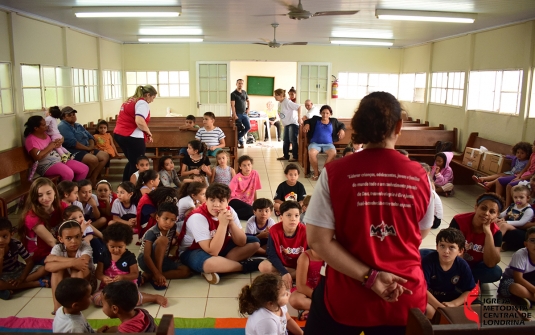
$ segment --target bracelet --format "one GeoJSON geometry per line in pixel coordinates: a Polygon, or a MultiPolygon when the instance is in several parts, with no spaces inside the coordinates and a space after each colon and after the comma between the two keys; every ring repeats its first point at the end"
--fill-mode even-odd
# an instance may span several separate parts
{"type": "Polygon", "coordinates": [[[380,272],[376,270],[371,268],[369,272],[368,271],[368,275],[364,276],[364,281],[362,284],[365,288],[370,289],[371,289],[376,280],[379,273],[380,272]]]}
{"type": "Polygon", "coordinates": [[[36,154],[37,157],[40,153],[41,151],[42,150],[38,150],[36,154]]]}

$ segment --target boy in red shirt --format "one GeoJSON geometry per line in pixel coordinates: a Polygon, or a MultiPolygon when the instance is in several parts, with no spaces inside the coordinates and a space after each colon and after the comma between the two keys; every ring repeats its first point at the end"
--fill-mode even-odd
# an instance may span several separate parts
{"type": "Polygon", "coordinates": [[[270,228],[267,249],[267,255],[268,259],[259,264],[259,271],[263,273],[280,273],[285,283],[287,289],[291,289],[295,276],[297,265],[297,260],[301,254],[308,248],[306,236],[306,228],[304,224],[300,223],[301,205],[295,201],[284,201],[279,208],[283,220],[270,228]]]}

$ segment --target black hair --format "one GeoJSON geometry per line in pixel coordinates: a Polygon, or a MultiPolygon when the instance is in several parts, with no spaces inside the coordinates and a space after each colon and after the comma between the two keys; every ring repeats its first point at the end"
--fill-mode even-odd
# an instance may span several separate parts
{"type": "Polygon", "coordinates": [[[196,121],[196,117],[195,116],[190,114],[191,115],[187,115],[186,118],[186,120],[195,121],[196,121]]]}
{"type": "Polygon", "coordinates": [[[206,191],[206,198],[209,199],[217,199],[221,201],[225,200],[228,201],[230,200],[231,192],[230,188],[227,185],[219,183],[214,183],[209,186],[208,187],[206,191]]]}
{"type": "Polygon", "coordinates": [[[106,126],[109,130],[109,124],[105,120],[101,120],[97,123],[95,131],[95,134],[99,134],[98,127],[99,129],[100,125],[106,125],[106,126]]]}
{"type": "Polygon", "coordinates": [[[178,201],[177,193],[176,189],[175,189],[171,187],[159,187],[149,193],[148,192],[148,196],[151,201],[155,206],[159,206],[161,204],[165,202],[169,202],[174,204],[175,206],[178,201]]]}
{"type": "Polygon", "coordinates": [[[80,224],[77,221],[73,220],[67,220],[60,224],[57,234],[60,237],[62,237],[62,233],[65,229],[76,228],[76,227],[80,229],[80,233],[81,231],[82,233],[80,224]]]}
{"type": "Polygon", "coordinates": [[[128,193],[134,193],[135,191],[135,186],[132,182],[128,181],[123,181],[117,186],[122,188],[128,193]]]}
{"type": "Polygon", "coordinates": [[[527,156],[525,157],[528,158],[531,156],[532,152],[532,145],[528,142],[519,142],[513,146],[512,151],[513,155],[516,155],[516,153],[519,149],[525,152],[527,156]]]}
{"type": "Polygon", "coordinates": [[[167,212],[176,215],[174,216],[178,216],[178,209],[176,205],[168,202],[164,202],[158,206],[157,215],[158,217],[162,216],[164,212],[167,212]]]}
{"type": "Polygon", "coordinates": [[[247,314],[251,315],[257,310],[263,307],[270,302],[277,303],[280,289],[285,286],[281,276],[269,273],[267,274],[262,274],[254,279],[251,285],[247,285],[243,287],[238,297],[239,307],[239,312],[243,315],[247,314]]]}
{"type": "Polygon", "coordinates": [[[206,157],[207,151],[207,147],[205,143],[200,141],[201,140],[193,140],[187,143],[190,145],[192,149],[198,151],[198,154],[203,155],[201,156],[206,157]]]}
{"type": "Polygon", "coordinates": [[[62,115],[61,109],[57,106],[51,106],[48,111],[51,116],[56,119],[60,119],[62,115]]]}
{"type": "Polygon", "coordinates": [[[169,159],[170,159],[172,160],[172,156],[168,155],[164,155],[159,159],[158,170],[159,171],[163,170],[164,169],[165,161],[169,159]]]}
{"type": "Polygon", "coordinates": [[[138,302],[139,297],[137,285],[130,281],[123,280],[121,281],[113,282],[105,286],[102,293],[104,298],[107,302],[110,305],[118,307],[121,311],[126,312],[131,312],[136,306],[138,302]]]}
{"type": "Polygon", "coordinates": [[[273,211],[274,206],[272,201],[270,199],[264,198],[259,198],[254,201],[252,205],[254,211],[261,209],[269,208],[273,211]]]}
{"type": "Polygon", "coordinates": [[[13,232],[13,228],[12,224],[8,218],[4,217],[0,217],[0,231],[4,230],[8,230],[9,232],[13,232]]]}
{"type": "Polygon", "coordinates": [[[25,126],[24,133],[24,137],[26,137],[33,133],[35,130],[35,128],[37,128],[41,126],[41,121],[45,119],[41,116],[39,115],[35,115],[30,117],[29,117],[27,121],[24,125],[25,126]]]}
{"type": "Polygon", "coordinates": [[[354,153],[354,148],[352,147],[345,147],[343,151],[343,156],[346,156],[347,153],[354,153]]]}
{"type": "Polygon", "coordinates": [[[189,195],[195,195],[197,194],[204,189],[207,188],[207,184],[200,182],[192,182],[188,183],[183,183],[178,191],[178,198],[181,199],[189,195]]]}
{"type": "MultiPolygon", "coordinates": [[[[55,297],[58,302],[63,306],[67,308],[72,308],[73,303],[79,302],[87,295],[88,291],[91,291],[90,284],[86,279],[73,277],[66,277],[58,283],[55,292],[55,297]]],[[[136,294],[137,296],[137,289],[136,294]]]]}
{"type": "Polygon", "coordinates": [[[437,157],[438,157],[442,158],[444,166],[440,168],[446,167],[447,163],[447,159],[446,155],[442,152],[435,154],[435,161],[437,157]]]}
{"type": "Polygon", "coordinates": [[[159,175],[157,171],[150,169],[139,173],[139,176],[136,183],[136,189],[139,190],[144,184],[149,182],[150,181],[157,179],[159,175]]]}
{"type": "Polygon", "coordinates": [[[373,92],[362,99],[351,121],[351,126],[353,129],[352,139],[353,143],[381,143],[394,132],[397,123],[401,118],[401,113],[402,109],[400,103],[392,94],[385,92],[373,92]]]}
{"type": "Polygon", "coordinates": [[[64,180],[57,184],[58,195],[59,193],[60,198],[66,197],[64,196],[71,193],[74,191],[75,187],[78,187],[78,184],[74,182],[65,180],[64,180]]]}
{"type": "Polygon", "coordinates": [[[240,81],[243,81],[243,79],[237,79],[236,84],[240,81]]]}
{"type": "MultiPolygon", "coordinates": [[[[83,210],[79,207],[75,205],[70,205],[65,208],[63,212],[63,220],[70,220],[69,218],[73,213],[80,212],[83,214],[83,210]]],[[[59,236],[61,236],[60,234],[59,236]]],[[[59,232],[58,233],[59,235],[59,232]]]]}
{"type": "Polygon", "coordinates": [[[140,161],[144,160],[149,161],[149,158],[148,157],[144,155],[140,155],[136,160],[136,165],[139,164],[140,161]]]}
{"type": "Polygon", "coordinates": [[[465,249],[465,245],[466,241],[465,237],[462,232],[458,229],[449,227],[450,228],[443,229],[437,234],[436,239],[436,241],[437,247],[440,242],[445,242],[454,244],[458,244],[457,245],[461,251],[465,249]]]}
{"type": "Polygon", "coordinates": [[[204,115],[205,116],[210,118],[214,120],[215,120],[215,114],[213,112],[207,111],[209,112],[205,112],[204,115]]]}
{"type": "Polygon", "coordinates": [[[132,242],[133,238],[133,229],[129,225],[117,222],[108,226],[105,230],[102,231],[103,238],[104,242],[108,243],[109,241],[124,242],[127,246],[132,242]]]}
{"type": "Polygon", "coordinates": [[[526,230],[525,238],[525,241],[528,241],[529,237],[529,235],[534,234],[535,234],[535,226],[531,227],[526,230]]]}
{"type": "Polygon", "coordinates": [[[292,86],[288,92],[289,94],[291,92],[296,93],[296,91],[294,87],[292,86]]]}
{"type": "Polygon", "coordinates": [[[300,170],[298,166],[296,164],[292,163],[291,163],[287,165],[284,170],[284,174],[286,175],[292,170],[297,170],[299,176],[300,172],[300,170]]]}
{"type": "Polygon", "coordinates": [[[78,185],[79,189],[85,186],[92,186],[92,185],[91,181],[87,179],[83,179],[83,180],[78,181],[78,185]]]}
{"type": "Polygon", "coordinates": [[[477,197],[476,202],[476,206],[477,206],[481,205],[479,204],[484,201],[483,198],[487,198],[489,200],[494,200],[494,202],[498,205],[498,209],[500,213],[505,207],[505,202],[503,198],[499,195],[497,193],[491,192],[486,192],[477,197]]]}
{"type": "Polygon", "coordinates": [[[294,208],[299,210],[299,213],[302,213],[302,209],[300,204],[296,201],[285,201],[280,205],[279,210],[279,211],[281,215],[285,212],[291,209],[295,209],[294,208]]]}
{"type": "Polygon", "coordinates": [[[325,109],[329,110],[331,115],[333,115],[333,113],[332,108],[328,105],[323,105],[320,109],[320,113],[325,109]]]}
{"type": "Polygon", "coordinates": [[[240,167],[242,163],[246,161],[250,161],[252,165],[254,162],[253,158],[247,155],[243,155],[238,158],[238,167],[239,171],[237,172],[241,172],[241,167],[240,167]]]}

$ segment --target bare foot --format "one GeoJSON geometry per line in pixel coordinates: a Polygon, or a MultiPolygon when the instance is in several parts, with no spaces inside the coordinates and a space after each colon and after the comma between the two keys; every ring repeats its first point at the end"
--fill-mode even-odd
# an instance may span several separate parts
{"type": "Polygon", "coordinates": [[[166,297],[159,295],[158,294],[155,302],[161,306],[165,308],[168,304],[168,299],[166,297]]]}

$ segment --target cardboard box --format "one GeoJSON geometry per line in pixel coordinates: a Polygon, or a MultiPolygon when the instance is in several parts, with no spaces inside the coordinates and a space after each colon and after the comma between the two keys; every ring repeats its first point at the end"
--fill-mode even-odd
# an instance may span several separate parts
{"type": "Polygon", "coordinates": [[[479,167],[479,171],[490,175],[497,174],[510,170],[511,166],[510,167],[511,161],[507,159],[502,155],[497,153],[491,152],[486,152],[482,154],[481,161],[479,167]]]}
{"type": "Polygon", "coordinates": [[[482,157],[482,153],[480,149],[473,148],[469,147],[466,147],[465,150],[462,162],[462,164],[477,170],[479,166],[482,157]]]}

